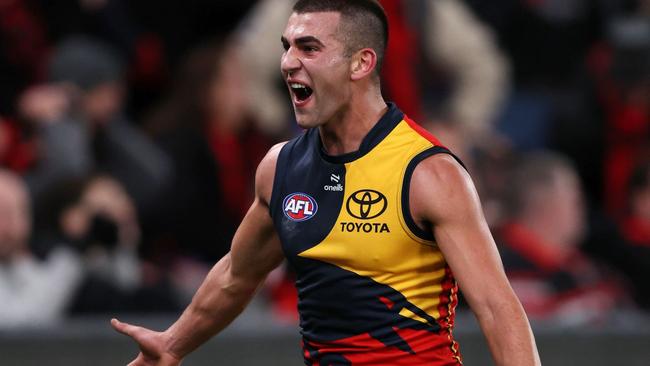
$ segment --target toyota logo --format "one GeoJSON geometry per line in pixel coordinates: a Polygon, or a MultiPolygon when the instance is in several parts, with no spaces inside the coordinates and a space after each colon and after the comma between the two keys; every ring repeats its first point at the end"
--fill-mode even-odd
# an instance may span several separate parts
{"type": "Polygon", "coordinates": [[[364,189],[355,192],[349,196],[346,202],[346,209],[350,215],[358,219],[366,220],[375,218],[383,214],[387,207],[387,199],[383,194],[375,190],[368,189],[364,189]]]}

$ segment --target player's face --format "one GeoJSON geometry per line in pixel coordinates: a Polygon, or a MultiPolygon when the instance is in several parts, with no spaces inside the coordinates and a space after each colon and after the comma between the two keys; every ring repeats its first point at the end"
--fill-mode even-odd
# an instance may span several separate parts
{"type": "Polygon", "coordinates": [[[282,42],[285,50],[281,60],[281,69],[283,77],[289,89],[298,125],[304,128],[312,128],[325,124],[345,111],[349,103],[351,86],[350,71],[350,57],[346,55],[344,45],[337,36],[340,14],[335,12],[319,12],[321,13],[292,14],[282,37],[282,42]]]}

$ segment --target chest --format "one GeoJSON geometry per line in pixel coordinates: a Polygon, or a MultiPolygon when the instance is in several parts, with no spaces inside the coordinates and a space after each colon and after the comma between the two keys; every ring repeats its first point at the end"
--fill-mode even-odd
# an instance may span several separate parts
{"type": "Polygon", "coordinates": [[[309,258],[359,270],[370,270],[380,268],[397,268],[404,263],[404,250],[431,250],[413,242],[404,228],[402,212],[402,188],[404,173],[408,160],[404,149],[374,149],[370,154],[351,162],[338,164],[326,161],[317,156],[306,154],[293,154],[281,178],[275,210],[275,222],[286,256],[294,265],[298,262],[297,258],[309,258]]]}

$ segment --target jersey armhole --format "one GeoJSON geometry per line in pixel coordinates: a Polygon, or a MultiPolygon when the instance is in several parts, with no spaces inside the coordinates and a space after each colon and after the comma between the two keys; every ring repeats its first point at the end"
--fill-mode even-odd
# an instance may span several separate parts
{"type": "Polygon", "coordinates": [[[460,159],[445,147],[437,145],[429,148],[419,153],[412,158],[405,170],[402,186],[401,197],[401,204],[402,214],[405,223],[410,231],[418,238],[427,242],[431,242],[435,243],[435,238],[431,230],[424,230],[417,225],[411,214],[409,202],[410,196],[410,186],[412,175],[418,164],[427,158],[442,153],[449,154],[466,169],[466,167],[460,159]]]}
{"type": "Polygon", "coordinates": [[[277,159],[276,164],[275,175],[274,175],[272,191],[269,206],[269,212],[271,217],[274,218],[275,209],[278,207],[278,202],[281,198],[279,196],[282,190],[280,186],[284,183],[282,178],[286,175],[288,161],[288,157],[290,149],[289,145],[293,145],[291,141],[282,147],[277,159]]]}

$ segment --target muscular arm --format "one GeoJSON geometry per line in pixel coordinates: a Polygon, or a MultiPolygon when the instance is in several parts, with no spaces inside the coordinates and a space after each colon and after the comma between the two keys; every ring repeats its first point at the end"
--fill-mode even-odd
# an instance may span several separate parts
{"type": "Polygon", "coordinates": [[[132,365],[176,365],[189,353],[227,326],[246,306],[268,273],[280,264],[283,258],[283,254],[269,214],[269,207],[276,162],[281,145],[276,145],[261,162],[256,175],[256,195],[255,200],[234,236],[230,253],[220,260],[211,270],[195,295],[191,303],[176,322],[164,332],[159,333],[115,321],[113,323],[117,330],[134,338],[141,348],[142,352],[132,365]]]}
{"type": "Polygon", "coordinates": [[[483,216],[479,199],[469,176],[461,166],[448,154],[439,154],[429,158],[420,163],[413,173],[410,190],[410,205],[413,217],[421,225],[431,223],[437,243],[454,274],[464,295],[477,318],[497,365],[501,366],[512,365],[541,365],[532,332],[522,306],[513,291],[505,275],[497,249],[483,216]]]}

